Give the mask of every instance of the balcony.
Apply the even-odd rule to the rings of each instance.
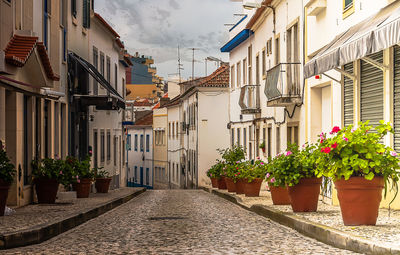
[[[300,80],[300,67],[301,63],[281,63],[267,71],[266,83],[264,92],[267,97],[267,107],[284,107],[302,103],[302,88]]]
[[[260,85],[246,85],[241,88],[241,89],[239,101],[239,104],[241,108],[241,113],[244,114],[254,114],[259,113],[261,112],[260,103]]]

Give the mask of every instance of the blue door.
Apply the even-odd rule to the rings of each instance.
[[[144,172],[143,171],[143,167],[140,167],[140,185],[143,186],[143,176]]]

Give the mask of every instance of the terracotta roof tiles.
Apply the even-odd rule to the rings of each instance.
[[[109,30],[114,36],[118,38],[120,37],[118,33],[107,23],[108,22],[104,20],[98,13],[94,13],[94,16]]]

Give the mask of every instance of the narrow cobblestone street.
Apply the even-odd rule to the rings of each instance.
[[[223,199],[199,190],[160,190],[156,191],[148,191],[127,203],[84,224],[41,244],[37,245],[4,251],[0,251],[1,254],[352,254],[351,252],[334,248],[309,238],[305,237],[293,230],[275,223],[265,218],[243,209]]]

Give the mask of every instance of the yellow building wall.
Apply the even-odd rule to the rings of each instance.
[[[156,98],[157,96],[157,92],[161,92],[161,89],[159,88],[154,84],[126,84],[127,88],[132,92],[126,98],[126,100],[134,100],[138,98]]]

